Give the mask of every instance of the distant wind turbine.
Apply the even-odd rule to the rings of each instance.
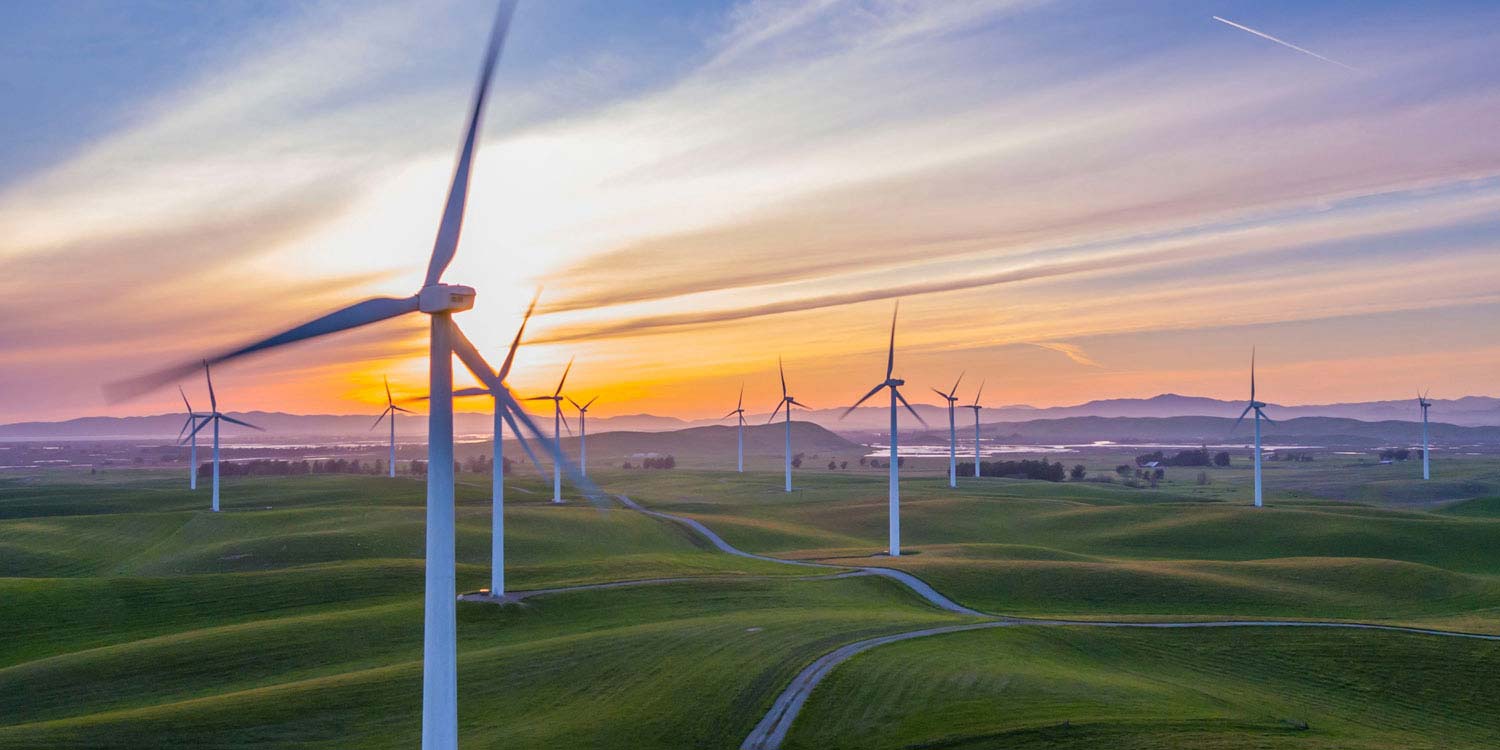
[[[561,437],[561,429],[567,422],[560,405],[565,398],[561,393],[573,362],[571,358],[553,395],[531,397],[525,400],[534,401],[551,401],[554,405],[554,434],[553,438],[557,454],[562,456]],[[562,503],[561,488],[561,463],[554,461],[554,490],[553,503]],[[568,427],[570,434],[572,429]]]
[[[732,416],[737,416],[738,428],[738,472],[743,473],[743,432],[745,424],[743,401],[743,394],[744,390],[743,383],[737,404],[737,408],[726,414],[724,418]]]
[[[886,387],[890,392],[890,438],[888,528],[888,552],[891,557],[900,556],[899,485],[898,414],[897,405],[898,401],[926,427],[925,421],[905,399],[898,390],[906,381],[892,377],[894,366],[894,341],[899,302],[893,315],[885,381],[877,385],[843,413],[842,418],[853,412],[858,406]]]
[[[219,512],[220,508],[220,422],[226,422],[261,431],[262,428],[228,416],[218,411],[214,389],[209,368],[209,362],[205,359],[203,366],[211,402],[211,410],[193,430],[189,438],[196,442],[196,435],[204,426],[213,423],[213,440],[212,499],[211,508],[213,512]]]
[[[785,407],[785,492],[790,493],[792,489],[791,419],[791,411],[793,407],[810,408],[788,395],[783,363],[778,357],[778,368],[781,382],[782,398],[766,422],[772,423],[779,412]]]
[[[426,503],[422,717],[422,745],[425,750],[452,750],[458,743],[456,644],[455,520],[453,456],[452,359],[455,355],[487,386],[500,388],[486,362],[453,322],[452,315],[472,308],[475,292],[471,287],[441,283],[442,277],[455,255],[461,233],[473,160],[476,151],[487,90],[515,7],[515,0],[500,0],[461,146],[422,288],[406,298],[374,298],[356,303],[307,323],[212,358],[214,364],[289,344],[371,324],[419,311],[430,316],[428,465]],[[106,387],[107,396],[116,401],[138,395],[178,379],[197,368],[193,365],[180,365]],[[508,392],[504,394],[508,423],[516,430],[518,422],[548,446],[556,463],[568,462],[544,437]],[[585,483],[590,499],[603,499]]]
[[[393,479],[396,475],[396,453],[395,420],[397,412],[409,414],[414,413],[394,404],[388,382],[388,378],[384,378],[385,389],[388,401],[388,405],[379,416],[370,429],[373,430],[389,415],[389,459],[388,476]]]
[[[980,398],[985,382],[983,380],[977,392],[973,403],[965,407],[973,410],[975,422],[974,425],[975,432],[974,443],[974,477],[978,479],[981,475],[980,457],[980,411],[983,407],[980,404]]]
[[[1418,397],[1419,406],[1421,410],[1423,427],[1422,433],[1423,449],[1422,464],[1424,480],[1430,480],[1430,468],[1429,459],[1430,449],[1428,423],[1428,410],[1433,404],[1427,400],[1427,395],[1419,392]]]
[[[196,490],[196,479],[198,471],[197,458],[197,442],[195,425],[198,419],[210,416],[206,414],[195,412],[192,408],[183,390],[179,384],[178,388],[184,402],[187,412],[187,416],[183,425],[179,432],[179,444],[184,441],[184,437],[189,430],[193,430],[190,440],[190,470],[189,474],[190,490]]]
[[[950,426],[950,453],[949,482],[950,488],[956,488],[956,406],[957,400],[955,396],[958,386],[961,382],[963,374],[962,372],[950,391],[946,393],[935,388],[932,389],[935,393],[945,400],[947,404]]]
[[[506,381],[514,360],[515,353],[538,300],[533,298],[500,369],[480,380],[489,384],[483,387],[460,389],[453,393],[454,398],[489,396],[493,403],[492,484],[492,569],[490,596],[500,598],[505,596],[504,531],[504,422],[511,421],[518,441],[534,466],[540,470],[540,463],[516,425],[514,419],[507,411],[514,400]],[[487,364],[483,369],[488,373]]]
[[[580,423],[579,442],[579,465],[582,475],[587,476],[586,424],[586,415],[589,408],[597,399],[598,395],[581,405],[570,397],[566,399],[578,410]]]
[[[1271,424],[1276,424],[1272,420],[1264,415],[1262,410],[1268,404],[1256,400],[1255,375],[1255,352],[1252,348],[1251,374],[1250,381],[1250,399],[1245,409],[1237,420],[1234,426],[1236,430],[1247,414],[1254,412],[1254,453],[1253,457],[1254,475],[1254,506],[1259,508],[1263,506],[1262,489],[1262,474],[1261,419]]]

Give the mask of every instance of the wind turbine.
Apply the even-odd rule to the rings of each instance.
[[[899,484],[898,417],[897,401],[903,405],[926,427],[925,421],[898,391],[906,381],[892,377],[894,366],[894,341],[897,315],[899,311],[899,300],[893,316],[885,381],[877,385],[843,413],[842,418],[853,412],[858,406],[886,387],[890,392],[890,437],[888,531],[889,556],[900,556]]]
[[[487,364],[452,320],[452,314],[472,308],[476,291],[471,287],[441,283],[441,276],[453,259],[461,232],[472,165],[487,91],[515,6],[515,0],[501,0],[485,55],[465,134],[421,289],[407,298],[374,298],[359,302],[268,338],[219,355],[209,361],[216,363],[304,340],[368,325],[417,311],[430,316],[429,422],[426,516],[422,745],[425,750],[450,750],[457,747],[456,605],[452,395],[452,359],[455,354],[487,386],[504,389]],[[114,401],[135,396],[180,378],[197,365],[181,365],[105,388]],[[503,390],[508,422],[514,431],[518,421],[545,443],[544,437],[508,391]],[[556,462],[567,460],[549,444]]]
[[[213,423],[213,438],[212,501],[211,508],[213,512],[219,512],[220,508],[220,422],[227,422],[261,431],[262,428],[228,416],[218,411],[208,362],[204,360],[203,365],[211,403],[211,410],[196,426],[189,437],[196,443],[196,435],[204,426]]]
[[[387,377],[384,382],[389,405],[379,416],[370,429],[372,430],[379,425],[381,421],[389,414],[389,433],[390,437],[389,456],[389,477],[394,478],[396,474],[396,453],[395,422],[396,412],[411,414],[411,411],[394,404]]]
[[[950,455],[949,482],[950,488],[956,488],[956,420],[955,413],[957,400],[955,396],[957,388],[963,377],[962,372],[951,390],[945,393],[935,388],[931,389],[947,402],[950,425]]]
[[[743,383],[737,404],[737,408],[725,415],[726,419],[731,416],[738,416],[738,451],[737,455],[738,459],[738,472],[743,474],[743,432],[745,424],[743,401],[743,394],[744,390]]]
[[[508,398],[512,398],[506,381],[526,325],[534,310],[537,300],[533,297],[500,370],[480,379],[488,386],[462,389],[454,392],[453,397],[488,396],[492,398],[494,411],[492,458],[492,573],[490,591],[492,597],[503,598],[505,594],[504,557],[504,464],[503,445],[504,435],[503,422],[511,419],[507,414]],[[533,465],[540,469],[540,463],[517,428],[517,438]]]
[[[196,479],[198,470],[197,459],[197,443],[195,426],[197,419],[206,417],[209,415],[194,411],[180,385],[178,389],[187,410],[187,416],[182,427],[179,432],[179,445],[184,441],[184,437],[190,429],[194,430],[190,440],[190,490],[196,490]]]
[[[525,400],[532,401],[552,401],[554,405],[554,434],[553,438],[557,454],[562,455],[561,440],[561,427],[567,423],[561,408],[561,403],[565,398],[562,394],[562,390],[573,361],[571,358],[554,393],[549,396],[541,396],[531,397]],[[553,503],[561,503],[561,464],[554,461],[554,490]],[[571,435],[571,427],[568,431]]]
[[[981,475],[980,456],[980,418],[979,414],[982,407],[979,402],[985,382],[983,380],[976,394],[973,404],[967,405],[965,407],[973,410],[975,421],[974,425],[975,429],[974,450],[974,477],[978,479]]]
[[[790,493],[792,489],[791,418],[791,411],[793,407],[810,408],[796,400],[788,394],[782,361],[778,357],[778,368],[780,375],[783,397],[767,421],[767,425],[772,422],[785,406],[785,492]],[[742,469],[742,437],[741,439],[741,471]]]
[[[1271,424],[1276,424],[1270,418],[1265,416],[1262,410],[1268,404],[1256,400],[1255,389],[1255,352],[1252,348],[1252,355],[1250,385],[1250,399],[1247,406],[1235,423],[1234,428],[1238,427],[1248,413],[1254,412],[1254,454],[1253,458],[1254,476],[1254,507],[1263,507],[1262,488],[1262,476],[1261,419]]]
[[[1422,433],[1423,447],[1422,465],[1423,471],[1423,480],[1430,480],[1429,454],[1430,450],[1428,424],[1428,411],[1432,404],[1427,398],[1426,394],[1418,392],[1418,400],[1422,416],[1423,429]]]
[[[589,407],[598,399],[598,395],[581,405],[570,397],[566,399],[578,410],[580,422],[579,443],[579,465],[581,473],[587,476],[586,447],[586,414]]]

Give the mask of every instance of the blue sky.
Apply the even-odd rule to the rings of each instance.
[[[608,394],[601,412],[719,413],[720,391],[770,397],[777,353],[797,369],[809,401],[840,404],[850,364],[877,360],[890,303],[902,296],[906,378],[950,382],[954,371],[993,372],[987,400],[1041,405],[1170,391],[1238,397],[1247,349],[1259,345],[1271,400],[1293,403],[1404,397],[1420,382],[1438,394],[1493,393],[1500,303],[1500,146],[1490,132],[1500,113],[1500,10],[1491,3],[1088,3],[1036,0],[934,3],[858,0],[603,3],[522,1],[503,59],[478,163],[466,237],[450,278],[481,289],[464,327],[486,349],[503,345],[536,284],[547,290],[515,379],[523,386],[550,382],[571,355],[579,388]],[[424,265],[492,5],[453,0],[429,3],[43,3],[0,6],[4,99],[0,162],[0,413],[21,420],[168,409],[169,395],[111,407],[97,395],[103,379],[205,354],[367,294],[410,293]],[[397,323],[244,363],[223,374],[248,408],[343,412],[365,410],[387,371],[399,390],[418,390],[424,370],[419,325]],[[1353,71],[1212,20],[1216,14],[1348,65]]]

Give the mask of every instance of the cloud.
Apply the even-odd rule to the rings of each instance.
[[[1088,367],[1103,368],[1101,364],[1089,357],[1078,345],[1061,342],[1026,342],[1032,346],[1060,353],[1075,363]]]
[[[1343,68],[1352,72],[1362,72],[1357,69],[1344,63],[1334,60],[1268,34],[1234,22],[1218,16],[1212,16],[1212,19],[1291,49]]]

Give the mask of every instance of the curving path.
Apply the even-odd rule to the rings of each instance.
[[[745,552],[729,544],[701,522],[690,518],[647,509],[626,496],[618,495],[617,499],[629,509],[690,528],[726,554],[792,565],[826,568],[855,568],[854,572],[842,575],[879,575],[898,581],[925,600],[946,611],[985,618],[984,622],[927,628],[868,639],[845,645],[820,657],[797,674],[741,745],[741,750],[775,750],[779,748],[805,702],[819,683],[839,664],[860,653],[885,644],[922,637],[987,628],[1028,626],[1175,629],[1201,628],[1289,627],[1377,630],[1424,635],[1500,641],[1500,635],[1461,632],[1371,623],[1283,620],[1153,621],[1100,621],[1032,618],[998,615],[978,611],[953,601],[917,577],[903,571],[873,566],[840,565],[784,559]]]

